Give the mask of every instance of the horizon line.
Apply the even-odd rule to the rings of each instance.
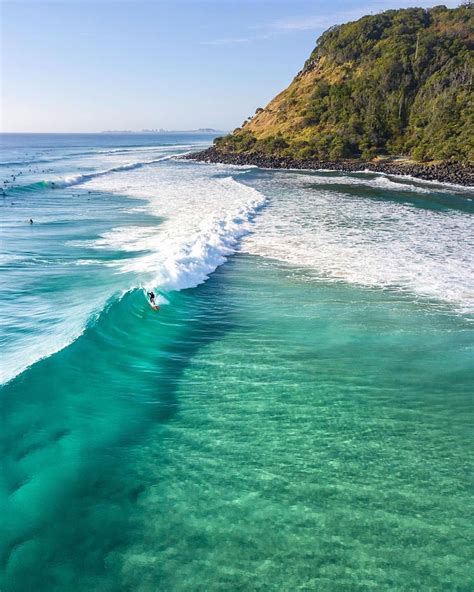
[[[70,135],[75,134],[84,134],[121,135],[163,135],[171,133],[215,133],[213,132],[222,133],[228,133],[232,130],[222,130],[211,128],[196,128],[198,129],[184,130],[175,130],[151,131],[142,131],[124,130],[86,131],[28,131],[0,131],[0,135],[15,134],[17,135],[22,134],[34,135],[32,134],[54,134],[58,135],[62,134],[66,134]]]

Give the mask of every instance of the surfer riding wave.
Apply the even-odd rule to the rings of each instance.
[[[155,296],[154,292],[151,291],[146,293],[149,299],[150,304],[154,310],[158,310],[160,309],[159,305],[157,305],[155,300]]]

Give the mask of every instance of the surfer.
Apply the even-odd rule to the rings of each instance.
[[[158,310],[159,310],[159,306],[156,303],[155,298],[155,294],[151,291],[146,293],[149,299],[151,305],[153,309]]]

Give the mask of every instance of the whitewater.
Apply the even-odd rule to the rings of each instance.
[[[72,148],[37,147],[35,160],[17,158],[22,149],[9,149],[3,160],[3,237],[1,259],[6,300],[3,310],[4,331],[2,381],[9,380],[37,360],[58,351],[80,335],[88,323],[94,322],[107,302],[137,288],[158,290],[164,303],[167,292],[195,287],[204,281],[237,250],[311,269],[313,277],[402,291],[452,307],[468,315],[474,312],[474,266],[472,255],[474,231],[469,190],[367,173],[350,174],[260,171],[243,167],[208,165],[176,160],[177,156],[203,144],[184,143],[179,137],[171,145]],[[64,275],[51,292],[28,288],[19,301],[17,295],[38,271],[50,280],[52,270]],[[87,236],[78,236],[75,228],[57,233],[59,227],[84,218],[88,212],[102,221],[100,230],[95,219],[81,229]],[[71,288],[82,275],[78,267],[101,280]],[[35,228],[26,228],[24,223],[35,210]],[[25,249],[25,231],[30,241]]]

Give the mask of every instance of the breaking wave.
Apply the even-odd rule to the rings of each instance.
[[[67,187],[84,183],[93,179],[114,173],[133,170],[158,163],[170,159],[173,155],[162,156],[162,157],[149,160],[129,163],[98,171],[68,176],[61,178],[48,180],[44,180],[21,186],[15,186],[11,188],[11,192],[19,193],[26,192],[35,191],[43,189],[54,189]]]
[[[31,339],[23,346],[6,352],[0,381],[6,382],[35,362],[62,349],[78,338],[88,326],[97,322],[104,310],[123,298],[124,294],[150,287],[164,294],[194,287],[202,283],[237,250],[240,238],[250,231],[253,218],[266,201],[265,197],[256,190],[241,184],[230,177],[213,178],[207,174],[195,178],[189,170],[187,175],[181,170],[178,178],[166,176],[156,178],[156,171],[148,178],[152,187],[148,187],[150,207],[156,207],[152,198],[158,191],[166,198],[159,208],[169,214],[169,220],[155,226],[122,226],[114,228],[93,240],[75,241],[74,246],[87,250],[108,251],[124,254],[116,259],[103,258],[102,265],[115,268],[115,273],[124,274],[124,289],[110,293],[98,286],[95,295],[86,299],[79,293],[54,303],[54,311],[46,301],[43,310],[34,311],[48,329],[38,333],[38,339]],[[80,175],[80,182],[89,182],[93,188],[123,191],[122,182],[129,184],[128,193],[133,199],[133,178],[129,178],[130,172],[150,163],[135,163],[89,175]],[[101,259],[92,260],[85,257],[73,262],[78,265],[101,264]],[[137,178],[136,192],[146,184],[142,172]],[[105,176],[110,172],[123,173],[114,182]],[[182,197],[180,207],[175,201],[178,195]],[[64,183],[72,184],[73,179],[63,179]],[[166,302],[164,295],[160,301]]]

